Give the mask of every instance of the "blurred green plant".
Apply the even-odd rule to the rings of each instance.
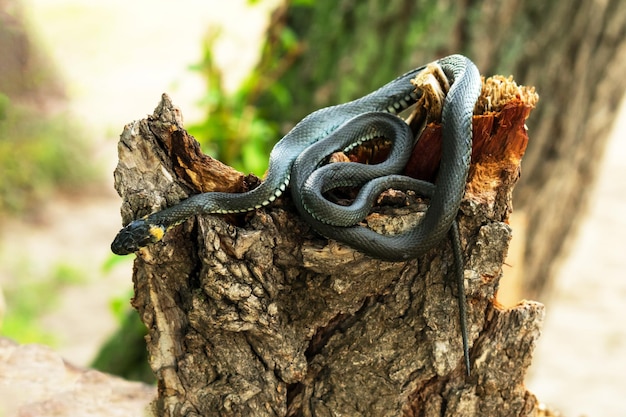
[[[132,257],[117,255],[110,252],[102,265],[102,271],[105,275],[110,273],[116,266],[126,264],[133,261]]]
[[[85,281],[83,271],[70,264],[61,262],[55,265],[47,275],[40,276],[30,268],[29,263],[26,259],[18,263],[13,274],[20,279],[10,281],[4,288],[4,292],[6,303],[6,311],[0,325],[0,335],[14,339],[20,343],[41,343],[54,346],[58,343],[57,338],[43,327],[40,318],[57,306],[59,291],[67,286],[81,284]]]
[[[151,383],[155,383],[155,377],[149,365],[147,352],[144,338],[147,331],[137,312],[127,307],[128,298],[124,305],[112,306],[119,321],[119,328],[101,347],[90,367],[105,372],[120,376],[126,379]]]
[[[129,305],[129,301],[133,296],[133,290],[130,286],[127,290],[109,301],[109,308],[118,325],[117,330],[100,347],[90,367],[101,371],[120,376],[126,379],[150,383],[155,383],[155,377],[148,363],[148,355],[145,344],[146,327],[140,319],[138,313]],[[128,262],[129,258],[116,255],[107,259],[103,266],[103,273],[110,273],[115,266]]]
[[[86,142],[81,140],[79,130],[71,124],[69,117],[64,114],[48,116],[27,106],[16,105],[5,95],[0,92],[0,213],[18,214],[36,207],[55,190],[60,189],[72,190],[78,186],[96,178],[96,171],[88,157]]]
[[[280,48],[287,51],[280,60],[273,61],[264,58],[273,56],[267,52],[275,47],[275,40],[268,40],[263,46],[260,62],[233,93],[225,91],[223,84],[223,72],[216,64],[213,50],[220,31],[212,31],[206,37],[203,44],[203,57],[200,63],[189,68],[200,74],[206,82],[207,90],[199,105],[205,109],[206,117],[203,121],[189,127],[189,131],[201,144],[204,151],[213,157],[245,173],[251,172],[261,177],[268,167],[268,155],[275,143],[280,137],[280,126],[275,122],[264,117],[263,112],[257,105],[257,100],[261,95],[270,96],[278,107],[287,111],[292,100],[289,93],[278,81],[281,75],[300,52],[301,46],[291,31],[285,28],[278,40]]]

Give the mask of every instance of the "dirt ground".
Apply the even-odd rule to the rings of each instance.
[[[162,92],[168,92],[189,121],[199,117],[195,104],[201,97],[203,87],[200,79],[186,68],[200,59],[200,37],[211,27],[223,26],[223,37],[216,50],[220,65],[230,70],[226,73],[227,85],[233,87],[253,63],[270,4],[248,8],[243,1],[222,2],[213,0],[200,3],[187,0],[177,2],[175,7],[146,0],[124,1],[30,0],[28,11],[34,24],[68,83],[73,112],[84,124],[94,143],[95,153],[90,157],[108,173],[114,171],[117,139],[125,124],[152,112]],[[542,401],[560,410],[567,416],[609,417],[626,415],[626,405],[622,395],[626,390],[626,326],[622,323],[626,313],[626,286],[622,236],[626,235],[626,155],[626,106],[622,106],[622,115],[607,149],[600,180],[595,189],[587,217],[557,278],[555,296],[547,302],[547,315],[542,337],[537,348],[528,386]],[[98,346],[116,326],[108,305],[113,297],[124,296],[130,287],[131,259],[105,274],[101,267],[109,256],[109,243],[120,227],[119,208],[120,200],[112,189],[112,174],[106,187],[82,197],[61,196],[46,204],[44,218],[35,225],[18,218],[0,232],[0,285],[11,280],[18,262],[28,262],[34,270],[47,270],[60,261],[70,263],[85,275],[85,283],[64,289],[59,308],[45,318],[42,324],[61,339],[56,349],[72,363],[88,365]]]

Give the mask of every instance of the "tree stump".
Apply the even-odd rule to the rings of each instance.
[[[158,415],[177,416],[459,416],[515,416],[538,415],[538,400],[524,388],[523,380],[543,318],[543,305],[527,300],[510,309],[502,309],[495,298],[511,233],[507,220],[512,209],[511,192],[520,174],[519,165],[528,141],[524,123],[536,101],[535,92],[498,77],[486,81],[474,118],[474,148],[469,179],[458,217],[464,254],[472,371],[468,378],[464,365],[455,289],[447,283],[454,275],[452,248],[448,240],[417,259],[406,262],[385,262],[368,257],[342,244],[319,237],[298,216],[287,194],[270,206],[246,214],[226,216],[210,215],[188,220],[166,234],[163,241],[138,251],[133,274],[135,294],[132,302],[149,330],[147,342],[151,366],[158,380],[158,396],[153,405]],[[165,94],[152,116],[126,125],[119,143],[119,163],[115,173],[115,187],[123,198],[122,223],[174,204],[196,192],[214,191],[243,192],[259,184],[257,177],[246,176],[202,154],[196,141],[184,131],[181,113]],[[431,122],[418,143],[407,173],[432,179],[437,167],[440,126]],[[417,203],[398,209],[384,208],[367,219],[371,226],[416,221],[425,205]]]

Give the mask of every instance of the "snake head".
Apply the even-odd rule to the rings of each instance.
[[[148,244],[157,242],[161,240],[165,231],[164,227],[148,223],[145,219],[139,219],[133,221],[124,227],[117,235],[111,245],[112,252],[119,255],[125,255],[136,251],[140,248],[148,245]]]

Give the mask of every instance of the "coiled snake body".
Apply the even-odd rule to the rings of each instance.
[[[469,59],[460,55],[452,55],[436,61],[452,84],[444,101],[442,116],[443,139],[441,164],[435,185],[399,175],[407,161],[414,143],[411,133],[406,124],[394,115],[414,104],[422,94],[409,82],[427,66],[411,70],[375,91],[354,101],[317,110],[306,117],[275,145],[270,155],[268,175],[260,187],[245,193],[230,193],[212,192],[195,195],[176,205],[131,222],[118,233],[110,247],[115,254],[127,254],[160,240],[167,230],[194,215],[234,213],[250,211],[272,203],[290,186],[294,203],[304,220],[322,235],[345,243],[373,257],[391,261],[399,261],[414,258],[436,245],[451,231],[457,267],[457,279],[466,365],[469,372],[463,284],[463,263],[455,220],[465,188],[472,149],[471,128],[473,110],[481,88],[479,72]],[[356,224],[364,218],[379,192],[391,187],[414,190],[430,199],[430,205],[424,218],[410,230],[396,235],[382,235]],[[375,165],[337,163],[321,166],[330,153],[352,148],[369,139],[381,136],[393,141],[388,161]],[[322,193],[338,186],[362,186],[352,207],[343,208],[324,199]]]

